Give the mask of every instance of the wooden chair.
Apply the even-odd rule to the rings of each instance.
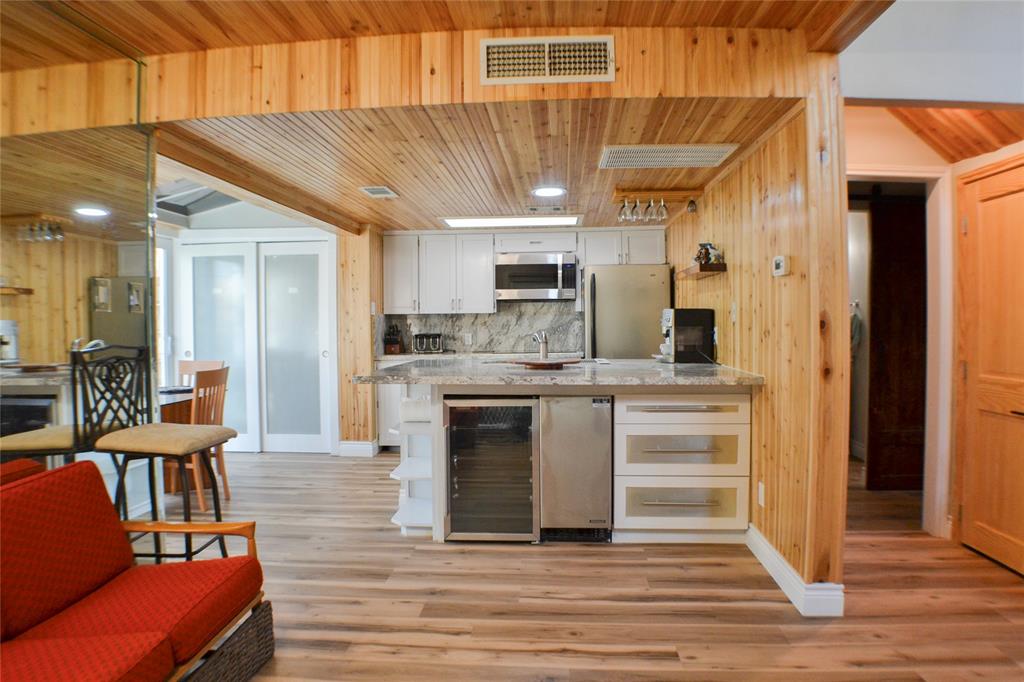
[[[223,425],[223,415],[229,368],[223,366],[223,361],[194,361],[195,364],[216,363],[223,367],[196,371],[191,375],[193,394],[190,425]],[[200,510],[207,511],[203,481],[203,473],[198,454],[193,454],[186,468],[191,469]],[[216,460],[216,467],[223,486],[225,499],[231,499],[223,450],[223,444],[211,449],[211,457]],[[171,476],[171,492],[176,493],[178,489],[177,477]],[[217,482],[215,478],[210,484],[216,486]],[[183,375],[180,364],[179,372]]]
[[[225,364],[224,360],[182,360],[178,362],[178,384],[182,386],[194,386],[196,372],[214,370],[224,368]]]

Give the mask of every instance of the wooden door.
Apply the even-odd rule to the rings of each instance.
[[[958,351],[962,381],[957,394],[958,406],[957,450],[961,476],[961,539],[966,544],[1020,572],[1024,572],[1024,155],[968,175],[959,179],[958,324]]]
[[[868,338],[869,351],[866,486],[867,490],[921,490],[923,485],[926,378],[927,277],[926,272],[926,207],[924,198],[880,197],[870,203],[871,246],[869,284],[871,332]]]

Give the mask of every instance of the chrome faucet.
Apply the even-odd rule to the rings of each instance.
[[[548,340],[546,331],[540,331],[532,334],[532,340],[539,344],[539,350],[541,359],[548,359]]]

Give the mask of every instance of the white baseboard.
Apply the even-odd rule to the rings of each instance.
[[[377,441],[340,441],[334,454],[338,456],[361,457],[374,457],[379,450]]]
[[[746,533],[746,544],[751,551],[801,614],[806,617],[842,617],[844,609],[844,585],[834,583],[805,583],[798,573],[755,527],[750,526]]]
[[[628,544],[633,543],[681,543],[744,544],[746,540],[746,534],[745,530],[725,531],[698,530],[692,531],[664,530],[612,530],[612,543]]]

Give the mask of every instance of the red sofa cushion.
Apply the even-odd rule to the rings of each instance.
[[[45,471],[45,466],[37,461],[29,459],[18,459],[0,464],[0,485],[4,485],[29,476]]]
[[[62,611],[128,569],[133,564],[133,553],[98,469],[93,462],[79,462],[16,481],[0,488],[0,640],[8,640]]]
[[[168,632],[176,664],[184,663],[190,659],[237,615],[261,590],[263,573],[257,560],[248,556],[232,558],[157,565],[136,566],[121,574],[101,588],[59,614],[24,634],[22,638],[39,638],[72,637],[85,633],[109,634],[151,631]]]
[[[0,677],[5,682],[42,682],[74,680],[78,682],[146,682],[167,679],[173,670],[174,664],[171,646],[166,634],[156,631],[111,635],[95,635],[53,640],[20,637],[0,645]]]

